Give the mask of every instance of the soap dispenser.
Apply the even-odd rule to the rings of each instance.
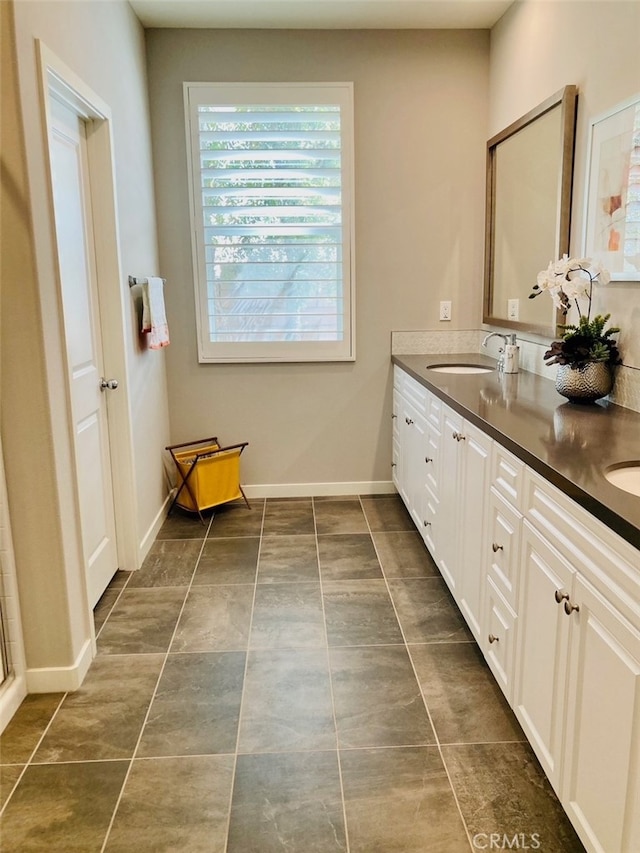
[[[503,372],[507,374],[513,374],[518,373],[519,367],[519,347],[517,346],[515,334],[512,334],[507,337],[507,341],[504,348],[503,359]]]

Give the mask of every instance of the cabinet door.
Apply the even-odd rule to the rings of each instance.
[[[498,492],[492,487],[488,496],[487,537],[484,548],[486,571],[513,610],[517,609],[520,550],[520,535],[522,516],[500,496]]]
[[[406,495],[405,502],[415,524],[420,529],[423,524],[423,495],[426,476],[425,450],[427,442],[426,438],[427,428],[425,418],[410,404],[406,402],[404,410],[404,419],[400,426],[405,432],[403,462],[403,472]]]
[[[459,478],[461,453],[459,436],[463,434],[463,418],[447,406],[443,406],[441,446],[439,497],[439,527],[437,535],[438,548],[437,563],[443,577],[453,594],[457,597],[458,576],[462,510],[460,503]]]
[[[605,853],[636,853],[640,848],[640,632],[620,617],[608,602],[578,575],[571,596],[571,603],[580,609],[571,613],[571,644],[566,736],[562,794],[563,804],[588,849]]]
[[[439,426],[428,420],[426,426],[425,445],[424,449],[425,477],[426,483],[432,495],[437,499],[439,495],[441,444],[441,434]]]
[[[400,392],[394,387],[393,396],[392,427],[392,479],[399,493],[401,490],[401,459],[400,422],[400,415],[402,408],[402,400]]]
[[[423,520],[420,529],[423,539],[430,553],[435,561],[439,546],[438,539],[440,515],[439,501],[431,491],[428,485],[425,485],[423,493],[422,516]]]
[[[492,440],[475,427],[465,421],[463,425],[463,438],[460,442],[459,513],[462,520],[459,536],[460,542],[458,604],[476,640],[481,641],[482,602],[485,586],[485,577],[483,559],[486,535],[486,513],[489,485],[491,450]]]
[[[418,416],[414,408],[403,395],[398,394],[396,398],[397,407],[396,412],[398,452],[398,458],[395,470],[397,478],[396,486],[405,504],[410,512],[411,502],[410,492],[411,488],[411,475],[414,465],[412,458],[415,453],[414,444],[415,444],[413,427]]]
[[[514,711],[556,792],[559,790],[561,762],[569,631],[571,620],[565,613],[563,605],[570,593],[574,573],[570,566],[556,551],[549,547],[526,520],[523,525],[517,644],[515,672]]]
[[[516,625],[516,616],[501,595],[491,578],[487,577],[484,604],[484,615],[483,622],[484,632],[480,644],[487,662],[504,694],[511,704],[512,699]]]

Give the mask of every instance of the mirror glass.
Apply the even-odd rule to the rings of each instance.
[[[554,336],[559,319],[550,298],[528,299],[539,271],[568,251],[577,93],[576,86],[567,86],[487,142],[487,182],[484,303],[483,323]]]

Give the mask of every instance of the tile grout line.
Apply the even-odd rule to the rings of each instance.
[[[62,695],[57,705],[34,748],[23,765],[23,769],[17,778],[13,786],[9,795],[0,809],[0,816],[2,816],[7,808],[14,794],[22,780],[28,767],[33,766],[44,766],[55,763],[53,762],[34,763],[33,760],[39,748],[57,716],[64,701],[70,693],[66,691]],[[127,578],[103,622],[99,631],[95,636],[96,646],[97,652],[97,639],[103,628],[105,623],[129,582],[130,578]]]
[[[349,853],[350,849],[349,834],[347,819],[343,777],[340,755],[340,748],[335,703],[328,637],[324,597],[317,527],[316,510],[316,501],[312,496],[312,506],[314,525],[317,563],[320,588],[320,596],[324,631],[326,644],[325,648],[330,696],[336,744],[335,752],[338,769],[338,774],[342,807],[346,849],[345,853]]]
[[[259,568],[267,504],[267,498],[263,503],[261,524],[256,562],[251,611],[247,633],[247,641],[245,653],[245,665],[243,675],[241,696],[238,711],[238,722],[235,749],[233,755],[233,765],[229,793],[226,823],[224,834],[224,849],[226,853],[228,847],[234,791],[237,771],[240,738],[248,669],[251,636],[258,583]]]
[[[97,643],[107,621],[111,615],[114,609],[120,600],[124,592],[127,588],[131,579],[132,572],[128,572],[129,575],[120,589],[113,603],[105,616],[99,629],[95,634],[96,648],[96,657],[97,655]]]
[[[109,823],[106,829],[102,845],[100,849],[101,853],[105,851],[124,793],[140,745],[153,703],[156,697],[158,688],[161,681],[175,636],[195,574],[207,541],[207,537],[211,527],[215,512],[207,525],[201,546],[195,561],[193,570],[189,584],[186,589],[181,608],[165,653],[163,662],[141,726],[139,734],[131,756],[128,760],[129,764],[122,783],[119,794],[113,809]]]
[[[62,695],[57,705],[34,748],[23,765],[23,769],[17,778],[13,786],[9,795],[0,809],[0,816],[2,816],[24,776],[28,767],[33,766],[44,766],[58,762],[50,762],[34,763],[33,760],[39,748],[51,727],[59,712],[64,701],[70,693],[66,691]],[[99,636],[109,616],[128,584],[131,577],[128,577],[120,590],[114,602],[104,620],[99,631],[95,636],[96,645]],[[59,762],[61,763],[71,763],[69,762]],[[7,766],[15,766],[13,765],[4,765]]]
[[[361,499],[359,498],[376,555],[380,565],[388,594],[392,604],[403,640],[405,650],[409,659],[419,692],[432,729],[435,740],[435,745],[438,750],[457,809],[471,850],[474,851],[470,832],[463,814],[457,794],[448,768],[443,755],[441,743],[422,689],[402,624],[388,582],[387,577],[369,521]]]
[[[50,719],[45,727],[34,748],[25,762],[20,773],[13,786],[5,802],[0,809],[0,817],[3,815],[14,795],[26,772],[28,767],[37,765],[32,763],[36,753],[43,741],[59,711],[64,700],[69,694],[68,690],[61,697]],[[1,765],[4,766],[16,766],[14,765]]]

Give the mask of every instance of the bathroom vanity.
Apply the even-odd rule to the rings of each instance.
[[[497,372],[491,358],[476,354],[394,356],[392,479],[586,849],[606,853],[634,853],[640,849],[640,497],[611,485],[606,475],[610,468],[640,459],[640,414],[614,405],[579,406],[562,402],[551,381],[527,372],[510,375]]]

